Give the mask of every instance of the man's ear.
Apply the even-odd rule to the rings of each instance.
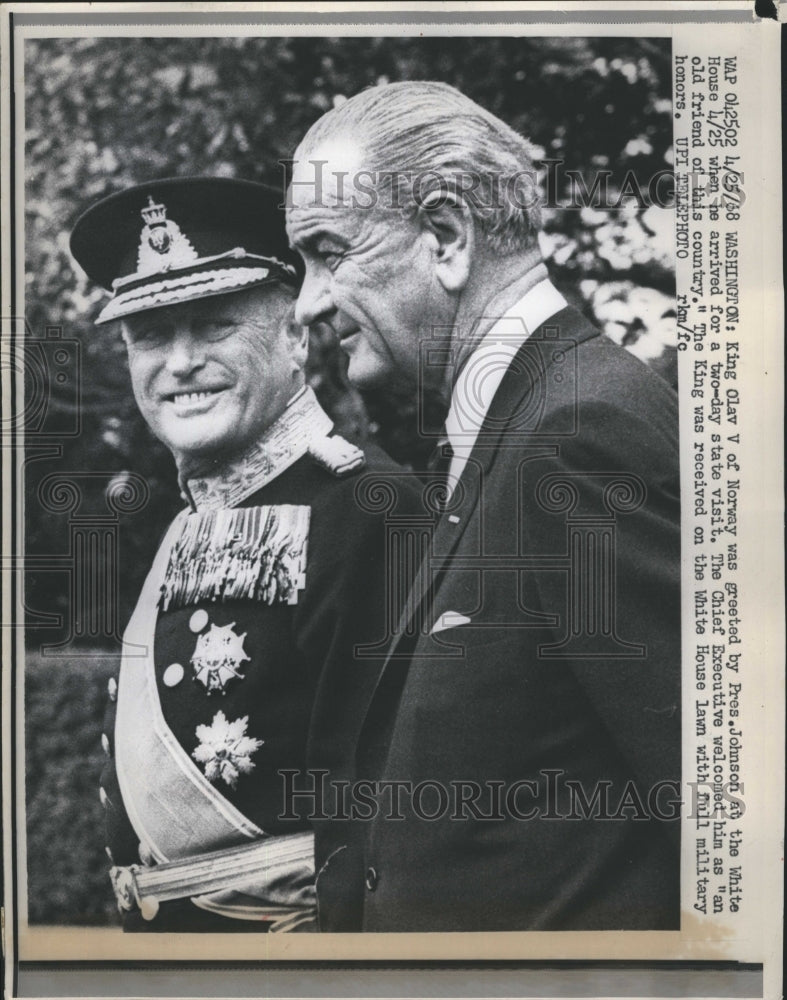
[[[475,231],[473,218],[465,201],[452,193],[442,190],[431,194],[418,208],[418,221],[423,231],[431,237],[434,243],[436,277],[445,290],[450,293],[462,292],[468,281],[475,247]]]

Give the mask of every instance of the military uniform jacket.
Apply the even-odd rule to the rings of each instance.
[[[119,682],[110,680],[110,706],[103,740],[108,759],[101,781],[111,861],[116,866],[172,860],[242,843],[244,839],[316,828],[316,870],[343,840],[341,824],[312,823],[310,817],[321,814],[317,796],[289,794],[288,790],[320,786],[312,774],[326,771],[332,781],[348,777],[358,730],[382,660],[354,656],[356,645],[384,640],[386,574],[384,514],[360,501],[355,489],[363,476],[393,474],[397,468],[373,446],[363,467],[338,477],[307,453],[228,509],[215,501],[215,481],[189,482],[199,510],[183,513],[163,544],[171,549],[153,626],[152,658],[146,661],[143,649],[127,648]],[[248,925],[243,917],[259,920],[259,901],[241,892],[217,893],[195,905],[188,900],[166,903],[149,925],[134,912],[126,917],[127,930],[236,930]],[[180,768],[201,785],[214,805],[167,801],[167,782],[154,771]],[[168,755],[150,735],[155,723],[146,715],[130,718],[133,683],[147,661],[149,712],[172,746]],[[238,583],[216,598],[216,567],[230,550],[235,556],[234,578],[252,575],[257,587],[238,594]],[[248,568],[261,549],[269,550],[267,565]],[[140,831],[149,823],[159,844],[146,843]],[[267,902],[292,900],[287,886]],[[313,877],[299,886],[304,899],[313,891]],[[410,495],[398,476],[400,497]]]
[[[359,775],[374,782],[406,782],[395,820],[386,798],[368,821],[357,823],[359,856],[334,878],[355,878],[366,931],[673,929],[679,926],[679,820],[675,806],[680,776],[680,541],[677,397],[665,382],[567,307],[531,335],[505,374],[466,467],[434,534],[432,557],[415,586],[413,604],[418,636],[408,645],[405,628],[389,653],[360,736],[357,759]]]

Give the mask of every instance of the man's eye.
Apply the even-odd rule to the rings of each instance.
[[[323,257],[326,267],[331,271],[335,271],[343,260],[344,255],[337,252],[329,252]]]
[[[130,338],[133,345],[142,348],[147,348],[156,346],[164,342],[167,336],[167,332],[163,327],[156,326],[132,329]]]
[[[203,339],[213,342],[222,340],[228,337],[235,330],[236,325],[233,321],[227,320],[217,320],[205,324],[199,327],[198,332]]]
[[[318,249],[317,254],[320,259],[329,269],[333,269],[339,264],[343,257],[343,253],[335,248],[326,248],[328,247]]]

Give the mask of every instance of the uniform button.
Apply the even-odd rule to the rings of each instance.
[[[368,891],[373,892],[376,890],[378,882],[378,874],[376,870],[372,865],[366,870],[365,884]]]
[[[101,738],[101,745],[104,752],[107,756],[110,756],[110,745],[108,737],[106,733],[102,733]]]
[[[199,609],[190,616],[189,627],[194,634],[202,631],[208,623],[209,617],[207,612],[203,609]]]
[[[116,700],[118,687],[116,679],[113,677],[108,680],[108,691],[110,700],[114,702]]]
[[[173,687],[179,684],[182,680],[184,676],[184,667],[179,663],[171,663],[166,669],[163,674],[163,681],[166,686]]]

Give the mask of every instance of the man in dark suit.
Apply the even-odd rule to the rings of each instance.
[[[185,504],[161,544],[124,637],[120,676],[111,678],[103,747],[107,758],[99,792],[107,820],[107,855],[125,929],[154,931],[313,930],[317,927],[315,877],[344,839],[340,823],[320,822],[322,810],[291,796],[289,773],[309,769],[337,781],[350,779],[354,744],[381,662],[355,658],[355,646],[384,639],[388,528],[384,511],[354,502],[360,476],[397,474],[397,467],[374,446],[363,449],[341,438],[304,379],[308,332],[292,319],[299,280],[287,247],[280,194],[259,184],[220,178],[180,178],[150,182],[107,197],[84,212],[72,233],[72,253],[92,279],[113,293],[96,323],[120,322],[136,401],[152,432],[172,451]],[[413,511],[413,491],[398,477],[403,509]]]
[[[679,925],[680,650],[680,533],[677,395],[662,379],[588,323],[551,284],[538,247],[539,213],[528,144],[505,124],[445,84],[405,83],[369,89],[331,110],[312,127],[295,154],[288,206],[288,231],[306,266],[296,312],[300,323],[330,322],[349,356],[349,377],[366,388],[401,378],[444,397],[447,443],[439,451],[449,471],[441,518],[393,640],[360,736],[356,764],[377,795],[374,809],[357,810],[357,835],[332,877],[355,884],[367,931],[676,929]],[[331,906],[327,879],[322,908]]]

